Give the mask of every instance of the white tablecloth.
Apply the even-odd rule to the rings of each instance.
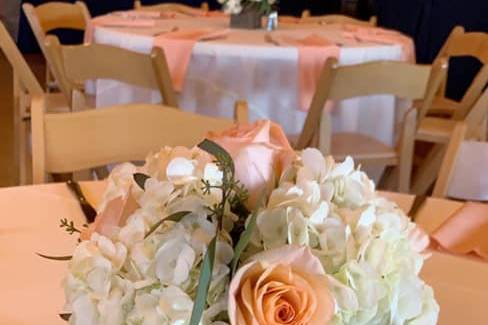
[[[76,243],[76,236],[70,236],[58,227],[60,218],[68,218],[79,224],[85,222],[82,213],[72,194],[64,184],[48,184],[50,185],[20,187],[0,189],[0,206],[2,210],[0,218],[0,325],[44,325],[67,324],[56,315],[63,309],[64,296],[61,284],[63,277],[66,273],[66,262],[60,262],[45,260],[34,254],[38,252],[55,255],[70,255]],[[488,310],[485,305],[488,300],[488,263],[475,261],[462,257],[458,257],[434,252],[432,257],[427,261],[421,274],[424,280],[432,286],[441,308],[439,325],[485,325],[488,319]],[[420,212],[418,223],[430,232],[461,205],[457,202],[431,199]],[[96,206],[105,186],[103,182],[82,183],[82,189],[90,202]],[[412,201],[411,197],[403,195],[383,193],[398,201],[401,206],[408,209]]]
[[[241,99],[247,100],[249,104],[251,121],[258,119],[271,119],[281,124],[288,135],[296,135],[300,133],[307,113],[299,110],[298,77],[298,49],[293,47],[278,47],[264,41],[264,31],[233,31],[233,36],[223,40],[199,42],[194,47],[184,86],[179,98],[180,107],[187,111],[216,116],[232,117],[234,101]],[[368,134],[387,144],[394,144],[396,123],[402,120],[406,108],[405,104],[391,96],[382,95],[347,100],[337,105],[332,114],[334,132],[347,131]],[[129,28],[96,27],[93,38],[96,43],[108,44],[148,54],[153,46],[155,28]],[[343,65],[360,63],[377,60],[399,60],[403,57],[401,44],[361,43],[341,46],[339,62]],[[159,102],[160,98],[158,93],[125,85],[119,82],[103,80],[97,83],[97,107],[138,101],[149,102]],[[177,19],[158,21],[158,28],[205,26],[226,28],[221,18],[192,18],[192,21]],[[320,31],[336,41],[341,41],[341,36],[337,26],[321,27]],[[318,27],[308,27],[316,31]]]

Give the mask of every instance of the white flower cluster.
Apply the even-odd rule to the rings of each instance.
[[[196,294],[201,265],[208,246],[217,231],[217,221],[208,219],[209,209],[222,200],[221,188],[224,175],[209,155],[199,149],[165,148],[157,154],[148,157],[144,166],[139,168],[131,164],[120,165],[111,174],[93,233],[75,249],[65,281],[66,309],[71,312],[70,323],[77,325],[183,325],[189,323]],[[439,310],[431,289],[418,276],[424,260],[418,240],[415,226],[396,205],[377,196],[373,182],[355,166],[350,157],[340,164],[322,155],[317,149],[307,149],[299,154],[283,174],[268,198],[266,207],[258,211],[255,230],[241,261],[263,251],[282,247],[288,244],[309,246],[324,268],[335,303],[335,314],[331,324],[355,324],[430,325],[436,323]],[[218,237],[215,262],[207,300],[208,306],[203,315],[201,325],[226,325],[230,271],[229,265],[234,255],[233,244],[229,234],[237,217],[226,207],[222,231]],[[133,203],[127,216],[104,214],[118,200],[128,206]],[[143,191],[133,178],[136,172],[148,175]],[[167,221],[156,227],[157,223],[179,212],[189,212],[177,221]],[[202,189],[202,180],[210,186],[209,194]]]
[[[129,195],[134,197],[139,207],[129,216],[124,225],[114,228],[109,238],[94,232],[89,240],[81,242],[75,251],[69,265],[69,273],[65,280],[67,310],[71,311],[70,323],[78,325],[112,325],[123,324],[136,325],[187,324],[191,316],[201,263],[209,243],[216,233],[216,223],[207,220],[208,208],[221,197],[218,189],[208,195],[202,193],[201,184],[202,178],[214,185],[222,181],[222,174],[209,156],[199,149],[167,148],[148,158],[145,166],[140,169],[131,164],[121,165],[112,172],[101,211],[116,197]],[[229,264],[233,256],[233,250],[230,242],[221,236],[217,244],[216,260],[208,298],[209,307],[204,314],[203,324],[221,325],[226,323],[213,320],[222,312],[226,312],[226,292],[229,279]],[[144,237],[157,222],[179,211],[191,211],[179,222],[166,222],[147,238]],[[137,170],[151,176],[145,183],[144,191],[134,183],[133,175]]]
[[[308,245],[321,261],[329,277],[336,304],[336,313],[332,324],[436,324],[439,309],[431,289],[418,277],[424,258],[416,249],[415,244],[410,238],[416,227],[396,205],[377,196],[373,182],[362,172],[355,168],[351,157],[338,164],[331,158],[325,159],[317,149],[306,149],[282,177],[277,188],[271,193],[267,207],[258,214],[256,231],[247,252],[248,256],[262,250],[280,247],[286,244]]]
[[[228,14],[239,14],[247,4],[253,4],[255,3],[260,5],[264,3],[264,7],[270,8],[272,6],[278,1],[274,0],[218,0],[218,1],[223,7],[224,12]]]

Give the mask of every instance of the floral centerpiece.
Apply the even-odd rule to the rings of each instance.
[[[431,289],[418,276],[424,260],[422,253],[428,240],[396,205],[378,196],[372,181],[354,165],[350,157],[340,164],[311,148],[295,154],[280,128],[268,121],[262,121],[250,126],[241,126],[220,134],[213,134],[196,148],[166,148],[148,157],[144,166],[120,165],[112,171],[95,223],[80,231],[71,223],[70,232],[81,232],[81,240],[69,262],[69,271],[64,281],[66,296],[66,320],[75,325],[158,324],[251,325],[288,324],[294,325],[361,324],[436,324],[439,309]]]
[[[270,14],[277,2],[277,0],[217,0],[222,5],[224,12],[231,15],[231,27],[255,29],[261,27],[261,17]]]

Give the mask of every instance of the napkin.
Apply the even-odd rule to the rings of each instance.
[[[346,38],[353,38],[358,41],[369,42],[383,44],[392,44],[390,45],[399,44],[402,48],[402,59],[405,61],[414,63],[415,59],[414,44],[412,39],[398,32],[374,27],[368,27],[349,24],[343,24],[343,36]]]
[[[163,49],[165,53],[174,86],[176,90],[181,91],[191,57],[193,48],[197,41],[208,40],[224,37],[229,33],[229,29],[196,28],[194,29],[187,29],[166,33],[155,38],[154,45]]]
[[[155,11],[147,11],[135,10],[132,10],[128,11],[117,11],[110,14],[108,15],[111,16],[134,19],[157,19],[162,17],[161,12]]]
[[[488,205],[477,203],[467,203],[445,221],[431,236],[433,242],[439,246],[439,248],[451,253],[465,255],[475,255],[484,259],[488,259]]]
[[[139,19],[126,18],[122,16],[105,16],[103,20],[96,21],[96,26],[115,27],[153,27],[156,23],[154,19],[148,19],[144,18],[144,19],[139,18]]]
[[[340,53],[340,48],[335,43],[320,35],[316,34],[311,34],[304,37],[294,37],[287,35],[273,36],[273,41],[281,45],[290,46],[294,46],[298,48],[299,56],[299,73],[300,109],[303,111],[307,111],[310,105],[316,89],[316,86],[325,62],[328,58],[333,57],[338,58]]]
[[[115,15],[107,15],[105,16],[97,17],[89,22],[86,29],[84,37],[84,42],[89,43],[93,41],[94,32],[95,28],[100,26],[105,27],[129,27],[140,28],[153,27],[156,25],[156,21],[153,19],[128,19],[121,16]]]

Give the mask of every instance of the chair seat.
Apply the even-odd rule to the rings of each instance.
[[[46,110],[50,113],[54,113],[69,112],[70,108],[68,103],[63,93],[49,93],[45,94],[46,106]]]
[[[456,121],[442,118],[430,117],[426,117],[421,121],[417,131],[416,140],[426,141],[430,142],[439,143],[447,143],[449,140],[456,123]]]
[[[394,148],[387,145],[369,136],[357,133],[339,133],[332,136],[331,145],[331,154],[338,160],[342,160],[349,156],[353,157],[355,161],[362,163],[374,162],[375,164],[379,164],[389,166],[398,165],[398,155]]]
[[[452,116],[455,111],[460,108],[460,103],[456,101],[443,97],[436,97],[433,101],[432,105],[429,110],[427,114],[430,116],[448,116],[448,117]]]

